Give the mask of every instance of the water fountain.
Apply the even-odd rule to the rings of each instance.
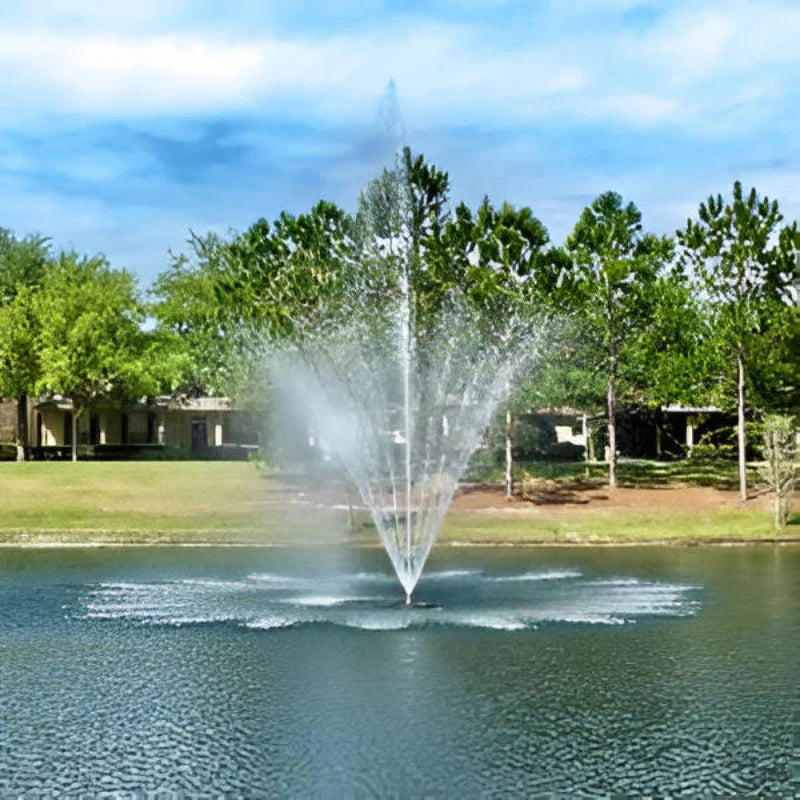
[[[491,307],[478,301],[466,278],[431,292],[431,257],[425,251],[414,196],[408,192],[408,170],[399,167],[372,184],[372,195],[362,199],[355,257],[349,267],[347,288],[329,319],[314,318],[306,323],[296,349],[291,352],[291,378],[308,404],[325,445],[336,454],[361,493],[403,588],[408,604],[463,471],[506,388],[514,370],[535,349],[531,316],[522,317],[511,303]],[[477,245],[465,255],[464,268],[479,267],[480,256]],[[480,266],[491,271],[499,266],[485,260]]]

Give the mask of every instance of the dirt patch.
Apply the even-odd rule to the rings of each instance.
[[[451,508],[457,512],[520,515],[529,514],[540,518],[550,516],[607,513],[680,512],[707,512],[726,509],[739,509],[766,511],[770,509],[770,496],[765,492],[751,491],[746,504],[740,501],[738,492],[707,487],[673,485],[660,488],[619,488],[615,490],[579,483],[569,484],[543,481],[533,489],[531,499],[524,499],[517,495],[510,499],[504,497],[503,487],[491,485],[471,485],[460,487],[455,496]]]

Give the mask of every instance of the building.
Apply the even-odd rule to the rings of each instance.
[[[164,458],[247,458],[248,453],[258,447],[258,424],[253,414],[236,407],[228,398],[212,397],[184,398],[158,397],[151,401],[116,406],[101,402],[81,414],[77,422],[77,443],[81,457],[103,459],[141,457]],[[59,458],[67,455],[72,445],[73,428],[72,424],[73,408],[71,400],[56,396],[27,401],[28,452],[35,459]],[[12,444],[16,437],[16,401],[0,402],[0,443]]]

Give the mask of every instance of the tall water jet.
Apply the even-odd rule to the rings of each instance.
[[[526,269],[547,235],[536,219],[508,208],[499,213],[485,202],[475,218],[463,205],[451,216],[445,208],[447,177],[405,151],[403,161],[372,183],[365,192],[348,241],[337,254],[338,271],[322,305],[300,323],[293,347],[283,353],[282,380],[290,380],[311,411],[323,443],[338,456],[366,503],[410,605],[412,595],[461,476],[515,370],[533,354],[539,329],[526,298]],[[523,233],[541,230],[541,243]]]

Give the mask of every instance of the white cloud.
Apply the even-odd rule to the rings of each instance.
[[[138,28],[160,25],[165,20],[178,14],[186,8],[188,0],[138,0],[126,3],[113,3],[106,0],[25,0],[25,3],[8,3],[0,6],[0,27],[8,29],[22,25],[38,25],[52,29],[79,29],[85,31],[129,31],[133,25]]]
[[[476,0],[444,0],[415,15],[389,14],[378,0],[369,3],[369,22],[331,32],[298,21],[287,0],[280,11],[254,0],[222,13],[190,0],[149,0],[117,6],[102,0],[33,0],[0,8],[0,104],[5,128],[48,143],[43,151],[7,135],[0,142],[0,222],[24,231],[42,228],[84,249],[108,246],[123,234],[108,228],[107,208],[147,202],[146,189],[153,189],[153,209],[128,210],[131,233],[122,250],[124,264],[143,244],[141,225],[172,232],[159,239],[152,262],[160,262],[164,238],[178,246],[189,224],[199,229],[229,222],[235,206],[244,221],[283,207],[298,208],[332,186],[357,186],[367,172],[355,143],[351,155],[337,161],[341,141],[327,131],[364,131],[375,118],[379,95],[393,77],[410,140],[438,159],[476,200],[484,191],[534,205],[557,235],[568,230],[585,199],[574,197],[616,187],[653,211],[649,221],[667,231],[682,222],[687,208],[710,191],[729,187],[741,163],[783,161],[790,166],[752,176],[751,181],[778,196],[794,214],[800,206],[794,154],[799,150],[795,108],[800,64],[800,3],[777,0],[654,0],[636,17],[639,0],[579,0],[526,5],[497,3],[483,16]],[[261,193],[242,199],[244,179],[232,161],[230,179],[214,190],[161,191],[173,185],[155,156],[124,150],[106,157],[74,132],[101,119],[121,120],[142,131],[195,125],[192,115],[211,117],[241,112],[257,118],[300,120],[311,133],[288,144],[298,170],[326,170],[327,185],[270,175]],[[67,187],[61,196],[54,178],[44,191],[24,174],[46,175],[46,159],[68,162],[54,170]],[[246,132],[248,153],[268,146],[255,125]],[[647,145],[628,155],[620,152],[641,134]],[[91,197],[104,186],[124,187],[102,200]],[[164,209],[203,208],[166,219]],[[358,0],[346,0],[347,12],[354,18]],[[336,15],[337,2],[325,0],[326,13]],[[3,175],[22,175],[22,183],[4,182]]]
[[[0,86],[0,100],[26,114],[55,112],[129,117],[243,109],[261,111],[277,103],[301,115],[339,120],[356,118],[373,113],[377,93],[391,76],[398,82],[406,107],[425,121],[445,118],[454,113],[473,117],[477,110],[491,117],[510,118],[541,113],[554,96],[571,94],[586,88],[590,82],[587,72],[567,59],[556,59],[545,49],[519,47],[508,50],[481,41],[480,31],[466,26],[416,23],[401,29],[377,29],[362,33],[315,38],[261,37],[240,40],[194,35],[85,35],[38,30],[0,32],[0,69],[7,79]]]
[[[31,90],[41,93],[44,107],[68,112],[137,114],[161,113],[173,110],[193,110],[235,104],[253,92],[263,60],[260,48],[251,44],[226,44],[171,35],[154,37],[86,36],[45,32],[20,33],[0,32],[0,66],[26,94]]]
[[[269,111],[336,122],[372,115],[378,94],[390,77],[396,80],[410,127],[469,121],[534,122],[549,116],[644,126],[676,124],[719,130],[727,113],[735,114],[736,96],[745,94],[757,112],[760,99],[775,101],[792,85],[800,57],[800,6],[779,0],[660,4],[660,14],[645,32],[626,29],[623,22],[598,28],[562,11],[563,32],[538,35],[534,17],[527,38],[503,22],[502,10],[482,24],[409,17],[379,22],[346,34],[252,32],[244,38],[221,20],[218,29],[185,26],[165,33],[165,12],[150,0],[134,5],[138,12],[117,11],[99,0],[84,4],[71,0],[54,0],[55,15],[83,20],[84,28],[46,24],[44,0],[34,0],[27,29],[11,17],[0,30],[0,104],[21,115],[58,113],[134,117],[202,112]],[[628,0],[614,0],[613,7],[595,0],[579,0],[587,14],[603,14],[610,19],[636,5]],[[182,0],[166,3],[174,27],[177,11],[192,9]]]
[[[800,63],[800,4],[771,0],[759,3],[740,0],[736,2],[688,5],[668,15],[650,32],[638,41],[639,59],[654,59],[669,79],[678,81],[707,80],[718,74],[750,72],[765,67]]]
[[[669,20],[667,25],[644,37],[640,43],[642,58],[655,58],[663,65],[669,65],[669,80],[681,83],[705,75],[720,64],[725,57],[735,26],[728,13],[701,12]]]

